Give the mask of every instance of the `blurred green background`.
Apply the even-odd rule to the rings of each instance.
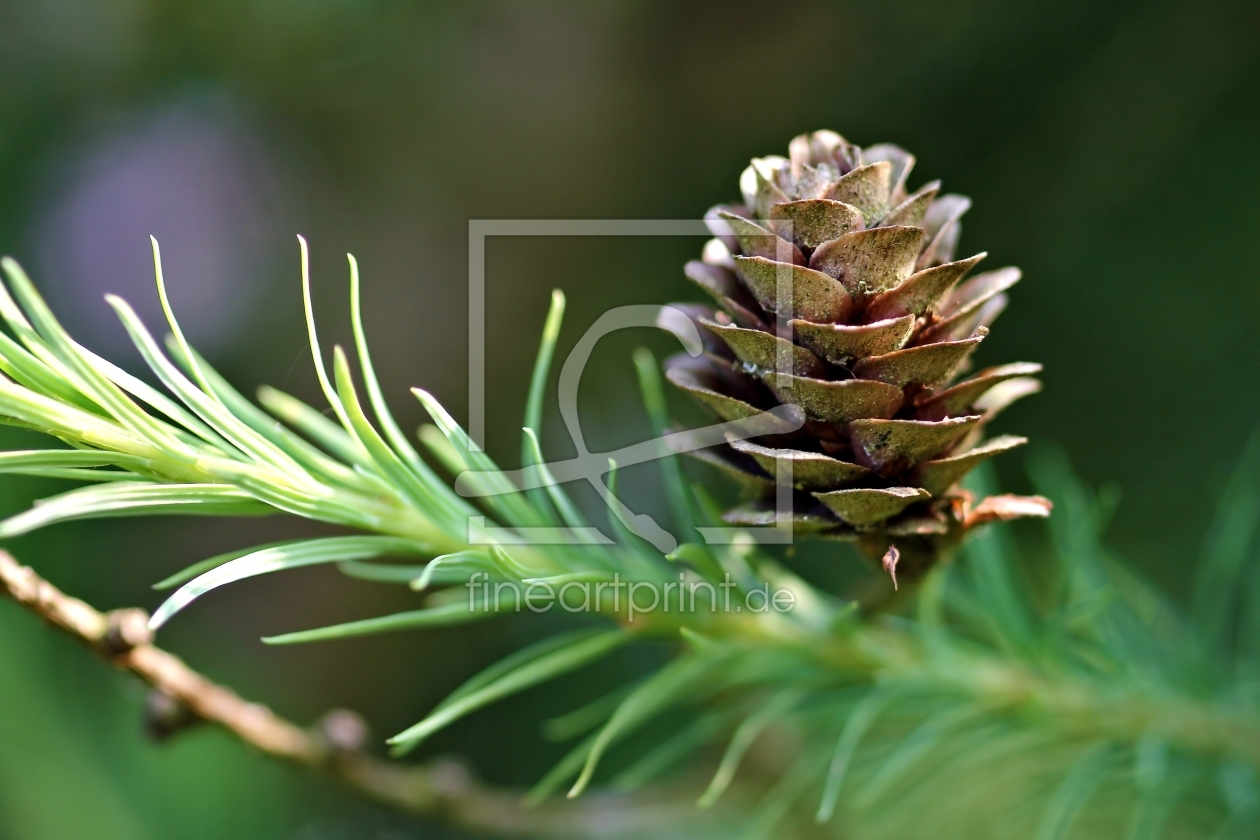
[[[863,144],[893,140],[919,155],[913,184],[935,178],[974,199],[960,250],[1024,268],[1025,279],[981,354],[982,364],[1031,359],[1046,364],[1046,391],[1005,414],[1001,429],[1063,446],[1089,481],[1115,481],[1125,492],[1111,541],[1172,592],[1183,591],[1219,484],[1257,421],[1257,250],[1260,184],[1260,5],[1241,2],[742,2],[475,3],[0,0],[0,251],[18,256],[83,343],[135,366],[136,358],[100,296],[118,291],[156,319],[146,235],[162,240],[172,299],[194,340],[244,391],[266,382],[317,400],[301,325],[295,232],[313,243],[317,305],[327,339],[347,339],[345,251],[355,252],[365,272],[365,312],[381,377],[407,426],[422,419],[405,387],[425,386],[462,418],[466,405],[466,222],[473,218],[693,218],[733,196],[749,156],[783,152],[791,135],[828,126]],[[139,733],[140,689],[10,604],[0,604],[0,838],[397,838],[449,836],[385,813],[249,753],[216,732],[196,731],[157,747]],[[408,596],[318,569],[244,582],[203,600],[166,630],[161,641],[200,669],[302,722],[335,705],[362,710],[382,738],[413,722],[465,676],[543,631],[536,619],[282,650],[263,648],[258,636],[404,608]],[[489,448],[512,464],[533,351],[552,287],[564,287],[571,304],[561,352],[607,306],[698,298],[680,272],[699,239],[492,241],[488,261]],[[102,608],[157,605],[151,582],[214,553],[308,530],[283,519],[239,522],[168,520],[64,526],[13,542],[12,551],[60,586]],[[528,783],[559,753],[538,738],[536,724],[563,699],[594,691],[600,672],[539,690],[449,730],[429,752],[462,751],[489,780]],[[581,400],[590,444],[608,448],[647,436],[627,352],[640,342],[669,353],[669,341],[646,333],[606,341],[586,375]],[[8,478],[0,487],[4,514],[56,490],[50,483]],[[852,562],[839,549],[813,547],[811,569]],[[653,510],[650,477],[629,476],[639,509]],[[554,457],[569,446],[553,420],[544,444]],[[1018,457],[1001,467],[1011,489],[1023,489]],[[5,448],[32,444],[8,433]]]

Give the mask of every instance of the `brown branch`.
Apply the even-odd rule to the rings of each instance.
[[[0,591],[53,625],[80,639],[111,664],[135,675],[196,718],[222,727],[265,755],[332,777],[370,799],[406,812],[431,817],[474,832],[517,835],[590,836],[677,826],[682,819],[694,819],[694,810],[674,801],[596,795],[575,803],[545,804],[531,808],[522,804],[520,792],[491,788],[479,782],[461,765],[450,760],[419,766],[385,761],[363,751],[352,731],[348,738],[337,735],[354,729],[352,713],[334,712],[324,717],[325,726],[307,730],[281,717],[262,704],[252,703],[191,669],[180,658],[153,645],[144,611],[130,608],[103,614],[83,601],[67,596],[28,567],[20,566],[10,555],[0,550]]]

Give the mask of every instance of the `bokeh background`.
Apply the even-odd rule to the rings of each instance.
[[[422,420],[405,387],[423,385],[462,417],[466,409],[466,225],[471,218],[694,218],[737,193],[737,176],[751,155],[783,152],[791,135],[828,126],[863,144],[893,140],[919,155],[913,183],[935,178],[973,198],[961,248],[1026,272],[980,361],[1035,360],[1046,364],[1046,391],[1004,415],[1002,429],[1063,447],[1086,478],[1123,489],[1110,541],[1174,594],[1183,590],[1219,485],[1257,422],[1260,202],[1260,5],[1222,0],[1171,2],[764,2],[449,3],[178,0],[0,0],[0,251],[18,256],[83,343],[134,366],[138,360],[101,297],[118,291],[156,322],[147,235],[161,239],[173,301],[195,343],[245,391],[265,382],[317,399],[301,324],[295,232],[313,243],[317,309],[329,339],[347,338],[345,251],[355,252],[365,272],[365,313],[382,379],[406,425]],[[385,813],[250,754],[218,733],[199,730],[157,747],[139,733],[140,689],[12,606],[0,603],[0,838],[412,838],[450,835]],[[541,632],[539,621],[520,621],[282,650],[263,648],[258,636],[407,607],[407,595],[317,569],[235,585],[201,601],[164,632],[163,642],[207,673],[303,722],[336,705],[362,710],[382,738],[412,723],[469,673]],[[571,304],[561,351],[607,306],[697,298],[680,271],[700,240],[494,240],[489,251],[490,449],[513,464],[529,368],[551,288],[563,287]],[[60,526],[9,547],[57,584],[102,608],[157,605],[151,582],[218,551],[307,531],[297,522],[160,520]],[[528,783],[558,754],[536,734],[546,712],[610,675],[596,672],[477,716],[436,739],[429,752],[459,751],[493,781]],[[647,436],[627,353],[640,343],[668,353],[669,341],[647,333],[608,340],[583,379],[582,406],[590,443],[607,448]],[[55,486],[15,477],[0,483],[2,512],[17,511]],[[852,559],[834,548],[805,551],[811,574],[825,575]],[[655,509],[650,476],[629,476],[639,509]],[[558,457],[569,445],[552,421],[544,445]],[[1016,457],[1001,467],[1008,486],[1023,489]],[[5,448],[32,443],[8,432]]]

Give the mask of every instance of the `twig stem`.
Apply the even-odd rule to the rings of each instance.
[[[104,613],[66,594],[0,550],[0,591],[53,625],[84,642],[102,658],[173,699],[198,718],[222,727],[265,755],[332,777],[370,799],[406,812],[432,817],[473,832],[511,835],[589,836],[594,833],[675,825],[688,809],[681,803],[596,795],[583,802],[525,807],[519,792],[492,788],[477,781],[461,764],[447,760],[419,766],[384,761],[356,747],[339,747],[320,731],[304,728],[194,671],[180,658],[153,645],[142,610],[127,609]]]

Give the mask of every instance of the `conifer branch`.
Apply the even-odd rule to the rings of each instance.
[[[729,745],[703,803],[720,797],[765,722],[791,753],[739,795],[723,797],[751,813],[751,837],[779,836],[801,807],[856,837],[910,837],[917,813],[933,812],[949,838],[991,835],[990,815],[1005,814],[1001,835],[1058,838],[1083,810],[1100,824],[1098,836],[1123,836],[1124,826],[1179,825],[1169,836],[1254,836],[1260,815],[1260,701],[1252,688],[1260,663],[1260,594],[1246,561],[1257,554],[1260,442],[1245,456],[1208,543],[1194,611],[1188,617],[1099,541],[1114,501],[1079,482],[1063,458],[1037,457],[1029,473],[1038,492],[1056,502],[1042,553],[1027,558],[1004,532],[978,529],[950,565],[940,543],[898,537],[899,603],[876,616],[801,579],[760,549],[750,533],[712,545],[700,529],[732,524],[709,494],[665,458],[663,476],[679,504],[677,549],[665,555],[630,525],[641,517],[617,500],[615,460],[601,486],[615,540],[531,544],[522,534],[597,531],[556,481],[538,446],[536,412],[527,410],[520,483],[513,481],[429,393],[413,391],[434,423],[419,430],[419,452],[395,422],[374,374],[357,303],[357,266],[351,261],[352,315],[361,392],[346,351],[336,347],[326,371],[307,294],[307,321],[317,375],[336,420],[276,390],[263,390],[256,408],[186,344],[171,312],[166,352],[122,301],[112,300],[164,393],[86,350],[64,331],[17,263],[5,259],[0,301],[0,379],[0,423],[44,432],[70,447],[0,453],[0,472],[88,482],[0,523],[0,540],[60,522],[108,516],[287,514],[347,527],[356,534],[255,546],[206,559],[158,584],[178,588],[146,623],[139,611],[101,615],[85,605],[57,598],[28,572],[13,578],[22,601],[149,681],[178,664],[175,701],[281,759],[333,775],[374,797],[476,829],[578,835],[597,823],[602,833],[643,826],[664,813],[675,828],[684,814],[650,798],[549,805],[547,797],[566,789],[571,798],[606,782],[619,791],[635,791],[707,746]],[[484,669],[389,743],[401,755],[459,719],[651,637],[676,643],[672,661],[563,716],[574,747],[529,793],[538,811],[475,785],[451,793],[434,770],[403,770],[321,740],[215,686],[152,646],[146,634],[210,591],[242,579],[315,564],[330,564],[349,577],[408,586],[422,596],[421,609],[273,636],[268,643],[291,644],[492,619],[502,596],[534,586],[595,588],[587,610],[607,620],[546,638]],[[951,495],[952,538],[985,522],[1048,513],[1045,498],[1000,496],[981,463]],[[638,354],[639,379],[655,427],[664,428],[664,400],[650,354]],[[555,296],[528,405],[540,402],[564,298]],[[793,595],[788,611],[752,609],[752,595],[772,588]],[[631,608],[627,582],[661,592],[649,607]],[[708,608],[695,609],[696,586],[711,589]],[[646,726],[677,724],[659,743]],[[943,459],[939,470],[977,465]],[[430,461],[456,478],[452,489]],[[693,597],[683,610],[682,582]]]

